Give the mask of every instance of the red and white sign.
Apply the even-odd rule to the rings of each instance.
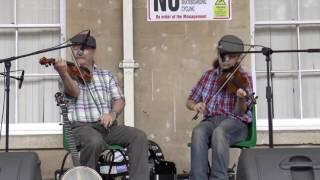
[[[231,0],[147,0],[148,4],[147,11],[147,20],[150,21],[191,21],[214,20],[231,20]]]

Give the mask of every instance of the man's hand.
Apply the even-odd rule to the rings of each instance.
[[[246,91],[245,91],[241,88],[239,88],[236,92],[236,96],[240,98],[244,98],[248,96],[247,95]]]
[[[111,126],[113,122],[116,118],[116,112],[109,112],[111,113],[106,113],[100,116],[101,117],[97,120],[101,123],[100,124],[107,128]]]
[[[246,91],[245,91],[241,88],[239,88],[236,93],[237,99],[234,111],[236,114],[241,115],[246,112],[247,108],[246,99],[247,95]]]
[[[204,102],[200,102],[196,104],[195,104],[193,108],[195,111],[202,113],[205,111],[206,106]]]
[[[54,64],[54,67],[57,72],[61,75],[65,75],[67,72],[67,65],[65,61],[60,58],[56,60]]]

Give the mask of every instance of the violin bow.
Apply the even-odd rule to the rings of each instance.
[[[220,92],[226,85],[231,79],[235,73],[240,67],[241,62],[243,61],[247,54],[245,54],[241,56],[240,60],[237,64],[236,67],[233,72],[232,71],[226,80],[217,91],[207,102],[209,103],[212,99],[214,99],[217,94],[220,93]],[[192,120],[197,120],[200,112],[198,110],[196,114],[194,115],[196,116],[193,116]],[[249,51],[252,47],[251,47],[247,50]]]
[[[75,54],[73,50],[70,47],[72,59],[74,61],[75,65],[79,71],[80,73],[81,78],[85,86],[89,92],[96,106],[100,116],[102,115],[102,112],[98,105],[97,101],[94,97],[93,94],[84,78],[83,74],[80,70],[80,66],[78,62],[76,60]]]

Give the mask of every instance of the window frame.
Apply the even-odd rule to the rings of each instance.
[[[299,91],[300,109],[300,118],[281,119],[277,118],[273,118],[273,130],[320,130],[320,123],[319,118],[303,118],[303,109],[302,86],[302,73],[307,72],[320,72],[320,69],[308,70],[310,69],[302,69],[301,64],[301,53],[297,53],[298,61],[298,70],[286,71],[279,71],[275,70],[271,72],[279,73],[294,72],[298,74]],[[291,21],[256,21],[255,16],[255,0],[250,0],[250,28],[251,44],[255,44],[255,31],[256,27],[269,26],[273,25],[277,26],[286,25],[296,25],[297,44],[297,48],[300,49],[300,25],[320,25],[320,20],[314,21],[300,21],[302,20],[295,21],[289,20]],[[251,66],[253,81],[254,91],[256,92],[257,87],[256,86],[256,73],[264,73],[267,71],[256,71],[255,64],[255,54],[251,54]],[[257,121],[257,130],[266,131],[268,130],[268,118],[257,118],[256,123]],[[298,15],[298,19],[300,19],[300,0],[297,0]],[[267,109],[261,110],[257,106],[256,111],[258,115],[259,111],[267,111]],[[261,97],[266,101],[265,97]]]
[[[21,29],[31,29],[33,28],[40,29],[42,28],[60,30],[60,42],[64,42],[66,39],[66,0],[59,0],[59,4],[60,12],[59,14],[60,24],[17,24],[17,0],[14,0],[13,6],[13,12],[14,20],[15,24],[0,24],[0,29],[13,29],[15,32],[15,56],[19,55],[18,54],[18,46],[19,36],[18,31]],[[53,134],[62,134],[62,127],[57,123],[52,123],[45,122],[41,123],[21,123],[9,124],[9,135],[32,135]],[[19,91],[17,82],[16,80],[15,88],[10,90],[15,92],[15,108],[14,117],[9,117],[15,119],[15,122],[18,122],[18,116],[19,112],[18,103],[18,91]],[[32,77],[47,76],[45,77],[54,76],[60,76],[57,74],[52,74],[30,73],[26,73],[24,77]],[[66,58],[66,49],[61,49],[60,51],[61,57]],[[3,124],[2,134],[0,134],[5,136],[6,128]],[[16,62],[16,66],[11,66],[16,69],[18,68],[18,64]],[[18,76],[17,72],[12,75]]]

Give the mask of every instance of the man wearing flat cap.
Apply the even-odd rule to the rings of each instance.
[[[213,67],[205,72],[200,79],[192,89],[187,100],[186,105],[188,109],[199,113],[203,114],[203,120],[193,129],[192,134],[191,157],[191,176],[192,180],[228,180],[229,148],[232,145],[243,140],[247,137],[247,124],[251,122],[252,115],[249,109],[249,105],[248,94],[252,94],[252,81],[250,75],[240,67],[237,71],[242,78],[247,83],[247,87],[242,87],[240,82],[233,82],[240,85],[235,87],[235,92],[228,91],[228,88],[222,88],[223,84],[218,84],[222,77],[237,65],[240,59],[240,53],[244,50],[242,40],[233,35],[224,35],[219,41],[217,49],[218,58],[213,62]],[[211,170],[208,172],[208,149],[212,147],[212,163]],[[237,81],[235,78],[231,81]]]
[[[77,144],[80,148],[80,161],[81,165],[90,167],[96,170],[98,160],[100,155],[106,148],[106,144],[118,144],[128,148],[129,164],[129,174],[130,180],[145,180],[149,179],[148,157],[148,144],[146,136],[144,132],[135,128],[122,125],[117,125],[117,118],[124,108],[125,104],[125,99],[117,80],[111,71],[99,69],[96,65],[94,59],[96,47],[96,41],[94,37],[86,34],[79,34],[70,39],[73,44],[72,51],[78,64],[83,67],[88,69],[92,74],[91,80],[87,81],[81,81],[74,79],[68,74],[66,62],[60,59],[55,63],[54,67],[59,74],[62,80],[63,86],[62,90],[69,100],[68,112],[71,123],[72,130]]]

